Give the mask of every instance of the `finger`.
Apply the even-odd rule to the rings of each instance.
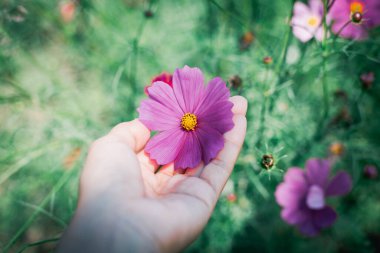
[[[199,177],[202,172],[204,167],[204,163],[202,162],[195,168],[189,168],[187,169],[185,174],[190,176],[194,176]]]
[[[156,172],[156,171],[159,167],[155,160],[151,159],[150,160],[149,154],[148,154],[143,150],[137,154],[138,159],[140,162],[142,169],[146,169],[150,171],[152,173]]]
[[[150,137],[150,131],[137,119],[134,120],[129,122],[124,122],[119,124],[112,129],[108,135],[111,135],[116,137],[122,142],[126,144],[136,152],[136,153],[142,150],[145,146]]]
[[[215,191],[217,196],[219,196],[225,184],[231,173],[240,151],[243,143],[246,131],[246,127],[247,123],[245,116],[239,114],[232,117],[235,125],[233,129],[224,135],[225,140],[225,144],[223,149],[213,161],[205,167],[203,171],[199,177],[207,182],[208,182]],[[213,200],[216,202],[217,199]]]
[[[234,104],[232,110],[232,111],[235,115],[239,114],[240,115],[245,115],[246,113],[248,104],[246,99],[244,97],[240,96],[234,96],[229,99],[229,100]]]
[[[144,190],[142,182],[142,178],[140,169],[140,164],[136,156],[135,152],[142,149],[149,138],[149,132],[143,124],[137,120],[122,123],[113,128],[107,135],[97,140],[91,145],[81,177],[81,196],[87,196],[96,197],[96,195],[112,190],[116,190],[120,191],[128,186],[126,195],[142,195]]]

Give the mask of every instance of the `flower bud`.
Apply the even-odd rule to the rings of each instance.
[[[343,144],[339,142],[335,142],[330,145],[329,150],[331,154],[337,156],[341,156],[344,152],[344,148]]]
[[[231,83],[232,88],[237,89],[241,87],[243,83],[242,79],[237,75],[235,75],[229,78],[230,85]]]
[[[375,79],[374,73],[372,72],[367,72],[369,73],[365,73],[361,74],[360,78],[362,86],[362,88],[367,90],[371,88],[373,83]]]
[[[151,18],[155,15],[154,14],[151,10],[148,10],[144,11],[144,16],[147,18]]]
[[[268,56],[267,56],[263,58],[263,63],[267,65],[269,65],[273,63],[273,61],[272,57]]]
[[[272,154],[266,154],[262,156],[261,165],[263,168],[268,170],[274,166],[274,159]]]
[[[245,33],[240,37],[239,42],[240,50],[242,51],[247,50],[252,43],[253,43],[254,39],[255,38],[253,33],[250,31],[249,31]]]
[[[233,193],[229,193],[226,197],[228,202],[232,202],[230,203],[236,202],[237,198],[237,196]]]
[[[61,4],[60,8],[60,12],[61,18],[64,22],[68,23],[72,21],[74,18],[76,10],[76,5],[74,1],[68,1],[70,2],[66,2],[62,4]]]
[[[377,178],[378,174],[377,168],[375,166],[371,165],[367,165],[366,167],[365,165],[363,172],[364,176],[370,179],[374,179]]]
[[[363,14],[359,12],[355,12],[353,13],[352,13],[351,17],[351,21],[356,24],[360,24],[363,18]]]

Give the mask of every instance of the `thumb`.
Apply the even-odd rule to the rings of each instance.
[[[150,132],[138,119],[132,121],[121,123],[116,126],[105,136],[95,141],[90,148],[81,177],[80,188],[81,199],[90,199],[95,198],[100,194],[110,194],[114,195],[122,191],[124,195],[135,196],[142,196],[144,193],[140,164],[137,158],[136,153],[143,149],[150,136]],[[123,189],[127,187],[128,185],[128,189]]]

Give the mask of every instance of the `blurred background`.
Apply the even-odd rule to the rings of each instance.
[[[249,100],[248,131],[243,150],[212,217],[202,235],[188,248],[186,252],[380,252],[380,185],[376,173],[369,175],[364,171],[366,166],[380,167],[380,83],[376,80],[364,83],[359,77],[364,73],[372,72],[376,78],[380,75],[380,29],[373,30],[368,40],[359,42],[340,39],[328,44],[330,48],[325,69],[329,110],[324,113],[321,81],[322,45],[314,40],[303,45],[292,35],[289,23],[294,1],[253,0],[249,1],[215,0],[190,1],[162,0],[94,0],[60,1],[38,0],[0,0],[0,247],[6,252],[52,252],[68,223],[76,207],[80,170],[89,145],[94,140],[105,134],[116,124],[137,117],[136,107],[145,96],[144,89],[154,77],[164,71],[171,73],[178,67],[186,65],[200,67],[208,80],[215,76],[220,76],[227,81],[232,93],[244,95]],[[349,195],[329,201],[339,214],[338,221],[315,238],[305,237],[283,221],[273,194],[285,171],[292,166],[304,167],[305,161],[311,157],[329,158],[335,161],[334,169],[345,169],[353,177],[353,190]]]

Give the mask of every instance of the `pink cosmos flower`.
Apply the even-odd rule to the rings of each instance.
[[[329,13],[331,17],[334,21],[332,27],[332,31],[340,36],[344,38],[361,40],[366,38],[368,35],[368,30],[372,28],[380,25],[380,0],[336,0],[333,4],[331,8]]]
[[[155,82],[161,81],[167,84],[172,87],[172,76],[171,74],[166,72],[162,72],[162,73],[156,76],[151,80],[151,84],[150,85],[145,87],[144,90],[144,91],[148,96],[148,88]]]
[[[293,32],[294,36],[298,38],[302,42],[304,43],[310,40],[314,37],[320,42],[323,38],[324,34],[324,30],[322,26],[323,16],[323,2],[320,0],[309,0],[309,5],[305,5],[304,3],[300,2],[295,2],[293,10],[293,16],[291,22],[293,28]]]
[[[334,210],[326,204],[326,197],[338,196],[346,194],[351,190],[352,184],[349,174],[345,172],[340,172],[333,178],[329,180],[330,166],[329,160],[315,159],[309,159],[306,164],[306,170],[299,168],[289,168],[284,177],[284,182],[279,185],[276,190],[275,195],[278,204],[282,207],[281,217],[289,224],[298,227],[299,231],[305,235],[310,236],[314,236],[318,234],[321,229],[331,226],[335,221],[337,216]]]
[[[194,168],[203,161],[206,164],[210,162],[224,146],[223,134],[231,129],[234,125],[232,119],[233,114],[231,110],[233,105],[229,100],[230,93],[224,81],[219,77],[212,79],[206,87],[204,84],[204,78],[200,69],[186,66],[184,68],[175,70],[173,77],[173,87],[171,88],[168,84],[161,81],[155,82],[148,89],[149,98],[143,101],[138,109],[140,121],[151,130],[159,132],[154,137],[150,139],[146,146],[145,151],[150,154],[150,158],[156,160],[157,164],[164,165],[174,162],[174,168],[179,169]]]

